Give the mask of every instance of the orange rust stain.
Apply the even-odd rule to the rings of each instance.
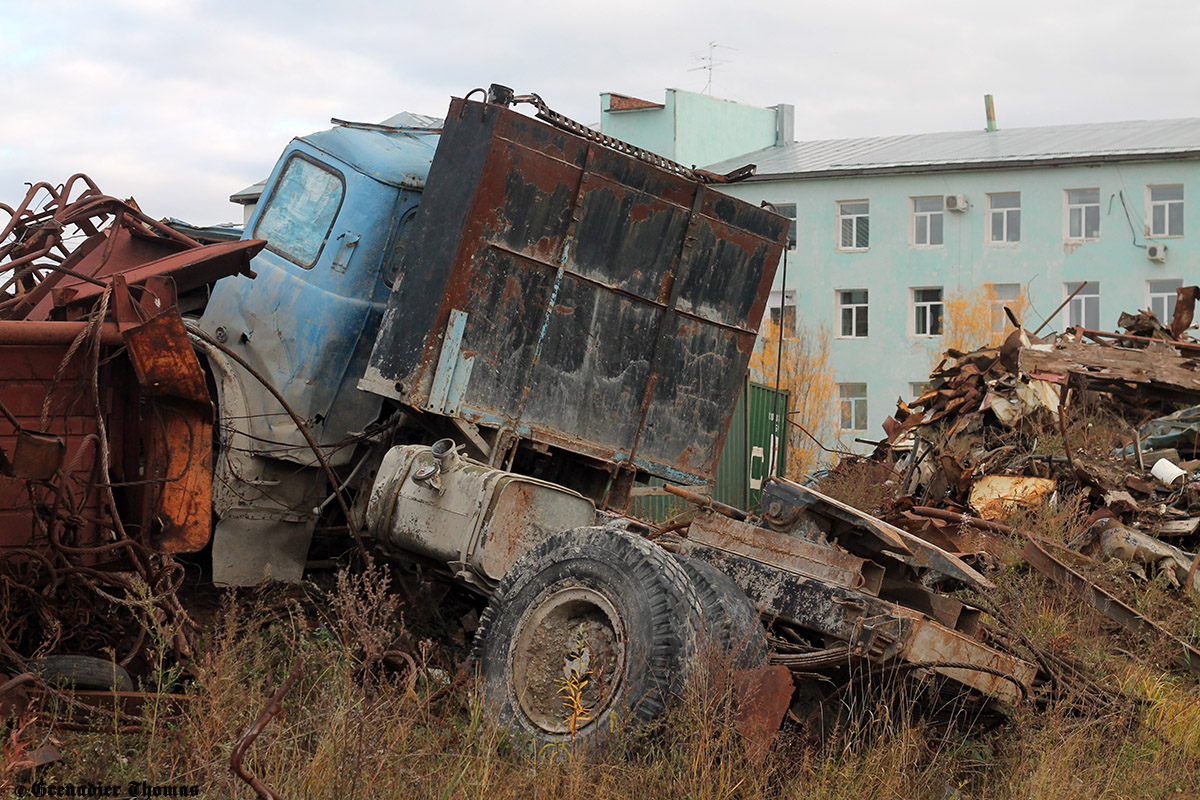
[[[628,216],[630,220],[636,223],[649,219],[653,212],[654,208],[650,203],[637,203],[631,207]]]
[[[505,303],[511,303],[520,297],[521,293],[521,285],[515,276],[509,275],[506,280],[505,286],[501,298]]]

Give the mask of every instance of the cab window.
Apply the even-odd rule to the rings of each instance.
[[[307,269],[315,264],[331,229],[344,196],[344,181],[341,175],[300,154],[293,154],[288,160],[255,227],[254,237],[268,240],[268,249]]]

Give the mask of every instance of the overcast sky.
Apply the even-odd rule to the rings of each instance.
[[[1059,2],[1055,0],[792,2],[672,0],[587,2],[345,2],[152,0],[0,2],[0,202],[18,203],[29,181],[61,182],[74,172],[88,172],[108,194],[135,197],[147,213],[205,224],[241,219],[227,196],[267,174],[289,138],[328,127],[330,117],[376,122],[402,110],[442,116],[451,97],[496,82],[542,95],[553,108],[588,124],[599,119],[599,92],[615,91],[661,102],[666,87],[702,91],[708,77],[699,60],[712,40],[720,44],[712,94],[757,105],[794,104],[798,140],[981,128],[984,93],[993,93],[1000,127],[1199,116],[1200,60],[1195,58],[1200,2]]]

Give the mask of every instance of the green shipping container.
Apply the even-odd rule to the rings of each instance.
[[[785,474],[786,452],[786,417],[790,398],[786,391],[776,392],[773,387],[752,382],[746,379],[734,412],[718,466],[713,497],[718,501],[743,510],[757,511],[761,499],[763,483],[770,474]],[[686,511],[689,505],[681,499],[670,495],[641,495],[633,498],[629,511],[635,516],[656,522],[663,522]],[[656,478],[641,486],[661,487],[666,482]]]

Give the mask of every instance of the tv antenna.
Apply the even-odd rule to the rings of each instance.
[[[701,66],[690,68],[688,71],[705,71],[707,75],[706,83],[702,93],[711,95],[712,93],[714,71],[716,67],[727,64],[732,62],[716,58],[716,49],[737,50],[732,47],[721,45],[715,42],[709,42],[706,53],[702,52],[694,55],[694,60],[699,61]]]

